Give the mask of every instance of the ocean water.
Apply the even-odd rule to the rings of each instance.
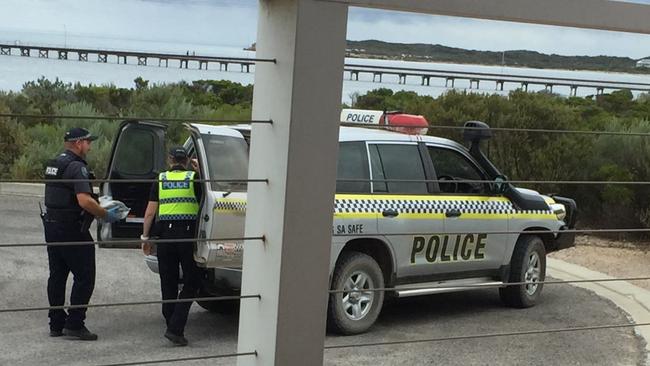
[[[197,63],[190,63],[189,69],[180,69],[177,61],[170,61],[169,67],[159,67],[157,60],[151,59],[148,66],[138,66],[136,59],[129,59],[129,65],[117,64],[116,59],[109,56],[108,63],[97,63],[91,54],[88,62],[76,61],[77,54],[69,54],[69,60],[59,60],[55,58],[21,57],[14,49],[11,56],[0,55],[0,90],[19,91],[24,83],[42,77],[53,79],[57,78],[65,82],[88,84],[111,84],[121,87],[134,87],[134,78],[141,77],[155,84],[204,79],[223,79],[249,85],[254,82],[254,67],[250,73],[242,72],[237,64],[230,65],[230,71],[218,71],[218,65],[211,64],[209,70],[199,70]],[[22,37],[20,41],[0,38],[0,43],[46,45],[98,49],[175,53],[231,57],[255,57],[255,52],[245,51],[244,47],[220,46],[202,44],[180,43],[69,36],[61,43],[61,36],[48,39],[47,35],[37,35],[33,39]],[[564,70],[535,69],[464,64],[432,63],[352,58],[346,58],[348,64],[400,67],[450,71],[477,72],[507,75],[522,75],[559,78],[570,78],[619,82],[650,83],[650,75]],[[359,82],[350,80],[350,75],[346,71],[342,88],[342,102],[349,103],[355,96],[377,88],[389,88],[396,91],[407,90],[423,95],[437,96],[449,90],[445,85],[445,79],[431,79],[431,86],[421,86],[421,78],[413,77],[408,79],[406,84],[398,84],[398,76],[384,75],[383,82],[373,82],[371,74],[361,74]],[[505,94],[520,87],[520,83],[505,83],[503,92],[496,90],[495,82],[482,81],[479,89],[470,89],[469,81],[457,79],[454,89],[482,93],[492,93]],[[595,95],[595,88],[578,88],[578,96]],[[570,93],[569,87],[557,86],[552,91],[566,96]],[[544,90],[542,85],[529,85],[529,91]]]

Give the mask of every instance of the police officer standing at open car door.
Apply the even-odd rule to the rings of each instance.
[[[85,158],[91,147],[91,142],[97,138],[82,128],[72,128],[65,133],[64,139],[65,151],[47,163],[45,174],[45,199],[46,212],[41,214],[43,220],[46,243],[67,242],[93,242],[89,229],[94,217],[101,218],[109,223],[119,221],[117,207],[107,210],[100,206],[93,195],[92,184],[87,180],[92,179]],[[95,276],[95,245],[86,244],[82,245],[48,245],[47,249],[50,273],[47,287],[49,306],[64,306],[67,277],[71,271],[74,277],[70,300],[70,305],[87,305],[94,290]],[[97,340],[97,335],[85,328],[86,308],[74,308],[67,311],[59,309],[49,311],[50,325],[50,336],[55,337],[64,335],[72,339],[87,340]]]
[[[170,170],[160,173],[158,182],[153,184],[145,214],[142,237],[144,253],[151,252],[151,245],[147,241],[154,232],[162,239],[189,239],[195,236],[202,187],[194,182],[195,172],[187,169],[189,160],[186,150],[182,147],[173,147],[169,153]],[[201,281],[200,274],[193,257],[194,247],[192,241],[157,243],[156,248],[163,300],[184,299],[197,297]],[[183,334],[192,302],[181,303],[166,303],[162,305],[162,310],[167,326],[164,336],[176,346],[185,346],[189,343]],[[179,264],[182,269],[183,285],[181,292],[178,292],[179,274]],[[152,226],[157,213],[157,222]]]

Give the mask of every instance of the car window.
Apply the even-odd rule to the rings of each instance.
[[[127,128],[120,135],[120,139],[118,147],[115,153],[114,162],[114,168],[120,175],[146,175],[151,173],[154,169],[154,164],[155,137],[151,131],[137,128]]]
[[[337,180],[336,193],[370,193],[369,170],[366,146],[365,142],[344,142],[339,144],[339,149],[337,167]],[[351,179],[366,180],[362,182],[358,182],[340,181],[343,179]]]
[[[209,173],[212,180],[245,180],[248,176],[248,147],[244,139],[230,136],[212,135],[207,134],[202,136],[206,152]],[[211,189],[215,191],[246,191],[247,187],[246,182],[219,182],[211,181]]]
[[[441,193],[483,193],[487,192],[487,184],[481,183],[457,182],[464,180],[485,180],[484,176],[473,163],[460,153],[452,149],[428,146],[429,154],[432,160],[439,184]]]
[[[384,186],[381,182],[375,182],[374,185],[375,192],[382,192],[382,189],[390,193],[399,194],[428,194],[424,168],[417,145],[395,144],[377,144],[371,151],[371,160],[373,163],[373,180],[412,180],[415,182],[386,182]],[[381,167],[382,172],[377,171]]]

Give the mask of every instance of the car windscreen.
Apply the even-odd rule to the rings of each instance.
[[[248,146],[243,138],[207,134],[202,136],[207,156],[210,179],[217,180],[243,180],[247,179],[248,169]],[[212,191],[246,191],[247,187],[246,182],[210,182]]]

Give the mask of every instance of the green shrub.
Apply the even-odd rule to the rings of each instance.
[[[7,178],[9,174],[8,173],[15,160],[23,153],[23,150],[27,141],[27,137],[24,126],[16,122],[15,119],[11,119],[7,117],[0,117],[0,178]],[[0,99],[0,113],[9,113],[10,109]]]

